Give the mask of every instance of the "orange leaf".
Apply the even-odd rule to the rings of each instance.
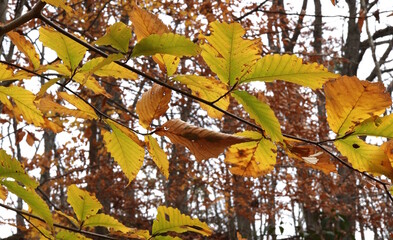
[[[143,94],[141,98],[136,105],[136,111],[139,116],[140,125],[147,129],[148,129],[153,119],[157,119],[165,113],[169,107],[168,104],[171,98],[171,90],[159,85],[154,84],[152,88],[148,91]]]
[[[244,137],[225,134],[194,126],[187,123],[179,119],[174,119],[167,122],[163,125],[157,129],[155,133],[161,136],[165,136],[170,139],[172,143],[179,144],[186,146],[195,157],[199,161],[211,158],[216,157],[225,150],[228,146],[239,143],[250,141],[250,139]]]
[[[39,68],[40,64],[39,56],[34,47],[34,45],[23,36],[18,33],[14,31],[12,31],[7,33],[8,36],[15,45],[17,46],[19,50],[25,54],[28,58],[30,65],[34,68],[32,69],[36,70]]]

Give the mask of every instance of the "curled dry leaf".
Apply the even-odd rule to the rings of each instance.
[[[216,132],[206,129],[194,126],[187,123],[179,119],[174,119],[167,122],[159,128],[157,129],[155,133],[161,136],[165,136],[169,138],[172,143],[184,145],[188,148],[198,161],[211,158],[216,157],[221,153],[228,147],[234,144],[250,141],[249,138]]]
[[[144,128],[148,129],[153,119],[157,119],[165,113],[169,107],[168,104],[171,98],[171,90],[156,84],[154,84],[152,88],[148,91],[143,94],[141,99],[138,102],[136,106],[136,111],[139,116],[140,123]]]

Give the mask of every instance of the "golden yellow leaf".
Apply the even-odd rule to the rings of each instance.
[[[274,54],[265,56],[259,60],[241,80],[241,82],[260,81],[271,82],[277,80],[287,81],[314,89],[321,88],[324,83],[330,79],[338,77],[338,74],[331,73],[322,65],[315,63],[308,63],[304,64],[302,59],[297,57],[296,55],[284,55]]]
[[[8,36],[21,52],[23,52],[28,59],[31,66],[32,66],[33,70],[37,70],[40,66],[40,61],[39,56],[34,47],[32,43],[25,38],[25,37],[14,31],[12,31],[7,33]]]
[[[144,156],[144,147],[143,149],[136,135],[126,128],[120,125],[109,119],[107,119],[106,122],[111,128],[113,132],[109,132],[102,130],[103,138],[104,136],[105,145],[108,151],[114,159],[120,166],[122,170],[128,178],[130,183],[136,176],[143,164]]]
[[[384,142],[381,146],[381,148],[387,156],[389,160],[391,165],[393,166],[393,140],[388,140],[390,141]]]
[[[177,76],[173,79],[187,85],[187,87],[191,89],[193,94],[201,98],[211,102],[216,100],[226,94],[228,91],[227,85],[213,78],[204,77],[200,76],[188,75],[180,75],[182,76]],[[205,104],[200,103],[201,107],[206,110],[209,116],[211,117],[220,119],[224,113],[221,112]],[[229,96],[227,95],[214,104],[224,110],[227,110],[229,103]]]
[[[169,107],[168,104],[171,98],[171,90],[157,84],[154,84],[151,89],[143,94],[141,99],[137,102],[136,107],[136,112],[139,116],[139,124],[148,130],[153,119],[157,119],[165,113]]]
[[[157,140],[150,135],[146,136],[145,137],[145,142],[149,153],[155,163],[160,170],[163,175],[168,179],[169,175],[169,163],[167,158],[167,154],[163,151],[159,145],[158,146]]]
[[[79,110],[81,111],[86,118],[87,119],[98,119],[94,109],[88,104],[76,96],[67,94],[66,92],[58,92],[58,95],[73,105]]]
[[[0,81],[2,81],[15,80],[14,76],[13,69],[11,69],[8,65],[1,63],[0,64]]]
[[[206,129],[194,126],[187,123],[179,119],[172,119],[160,127],[156,129],[155,133],[161,136],[165,136],[169,138],[172,143],[179,144],[186,146],[195,157],[199,161],[211,158],[216,157],[225,150],[228,146],[238,143],[249,141],[247,137],[238,136],[216,132]]]
[[[259,40],[247,40],[243,38],[245,31],[239,23],[233,23],[229,24],[225,23],[220,23],[216,21],[210,24],[211,35],[203,37],[209,42],[201,45],[202,51],[201,55],[212,71],[216,73],[221,81],[232,86],[244,76],[255,63],[260,56],[260,51]]]
[[[43,1],[52,5],[56,7],[59,7],[63,9],[68,13],[70,14],[73,13],[73,9],[70,6],[66,5],[64,0],[43,0]]]
[[[0,199],[4,201],[5,201],[8,195],[8,192],[6,188],[1,185],[0,186]]]
[[[250,139],[247,142],[236,144],[229,147],[226,154],[225,163],[230,164],[230,170],[232,174],[240,175],[247,177],[258,177],[268,173],[273,170],[276,162],[277,148],[275,144],[269,140],[264,138],[260,133],[252,131],[244,131],[246,132],[237,133],[236,136]]]
[[[37,107],[48,116],[48,115],[53,116],[56,114],[60,114],[62,116],[73,116],[79,118],[90,119],[94,118],[93,117],[90,112],[83,111],[76,109],[70,109],[61,105],[60,104],[55,102],[51,99],[48,97],[44,97],[38,101],[37,102]],[[97,118],[97,116],[94,117]]]
[[[385,137],[389,138],[393,138],[393,127],[392,129],[393,121],[393,114],[391,114],[383,117],[375,116],[365,120],[355,127],[354,127],[352,135],[359,135],[363,136],[367,135]]]
[[[393,169],[388,157],[385,153],[383,148],[365,143],[364,141],[360,139],[356,136],[349,136],[345,138],[335,141],[335,145],[342,155],[346,156],[354,168],[362,172],[365,171],[371,173],[375,175],[384,175],[392,179],[393,179]]]
[[[327,119],[332,130],[340,136],[345,134],[345,133],[364,120],[383,113],[387,107],[391,106],[391,99],[389,94],[385,92],[385,89],[382,83],[371,83],[367,81],[361,81],[354,77],[343,76],[331,81],[327,82],[324,87],[326,98],[326,108],[328,117]]]

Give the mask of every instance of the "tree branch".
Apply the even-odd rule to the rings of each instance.
[[[45,2],[39,1],[32,9],[25,14],[0,27],[0,37],[1,37],[8,32],[15,29],[20,26],[31,20],[40,16],[42,10],[46,4]]]

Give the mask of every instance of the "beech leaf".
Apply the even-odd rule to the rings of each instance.
[[[126,128],[108,119],[106,122],[111,128],[113,132],[108,132],[103,129],[103,135],[106,147],[108,151],[114,159],[120,166],[122,170],[128,178],[130,183],[136,176],[143,164],[144,156],[144,149],[140,145],[137,136]]]
[[[349,136],[345,138],[333,142],[342,155],[346,156],[354,168],[362,172],[366,171],[375,175],[384,175],[393,180],[393,169],[388,157],[385,153],[383,149],[380,147],[368,144],[363,141],[356,136]]]
[[[238,143],[249,141],[249,139],[245,137],[238,136],[221,133],[198,127],[189,124],[179,119],[172,119],[160,127],[156,129],[155,133],[161,136],[165,136],[169,138],[172,143],[179,144],[186,146],[195,157],[199,161],[211,158],[216,157],[225,150],[228,146]]]
[[[79,116],[83,115],[85,119],[98,119],[94,109],[89,105],[76,96],[67,94],[66,92],[58,92],[58,95],[62,98],[70,103],[74,106],[80,111],[83,113],[80,115]]]
[[[8,36],[11,40],[24,55],[28,58],[29,62],[33,69],[33,70],[37,70],[40,66],[40,61],[39,56],[34,47],[34,45],[23,36],[18,33],[14,31],[12,31],[7,33]]]
[[[129,232],[131,229],[125,226],[117,220],[111,216],[110,215],[102,214],[96,214],[91,216],[86,219],[83,225],[85,227],[94,227],[98,226],[110,228],[125,233]]]
[[[373,116],[377,116],[383,113],[387,107],[391,106],[392,101],[389,94],[385,92],[385,89],[382,83],[371,83],[367,81],[361,81],[354,77],[343,76],[331,81],[327,82],[324,87],[326,99],[326,103],[327,119],[332,130],[340,136],[345,134],[348,130],[352,130],[353,127],[364,120]]]
[[[160,170],[163,175],[168,179],[169,175],[169,162],[167,158],[167,154],[163,151],[159,145],[158,146],[157,140],[150,135],[146,136],[145,137],[145,142],[149,153],[155,163]]]
[[[184,84],[191,89],[193,94],[199,97],[208,101],[212,102],[218,99],[223,96],[228,92],[227,85],[213,78],[209,78],[200,76],[188,75],[180,75],[182,76],[177,76],[173,79]],[[221,119],[224,113],[221,112],[205,104],[200,103],[201,107],[206,110],[210,117]],[[227,95],[214,104],[224,110],[227,110],[229,105],[229,96]]]
[[[136,112],[139,117],[139,122],[144,128],[149,129],[151,124],[152,120],[157,119],[165,113],[169,108],[168,104],[171,98],[171,90],[155,83],[147,92],[143,93],[141,99],[137,102],[136,107]]]
[[[158,54],[167,54],[176,56],[180,57],[185,56],[193,56],[197,55],[200,51],[200,47],[188,39],[184,36],[176,34],[170,33],[165,33],[160,35],[158,34],[153,34],[146,37],[136,44],[133,50],[132,55],[133,57],[137,57],[143,55],[148,56]]]
[[[85,54],[87,49],[83,46],[70,38],[60,33],[53,29],[46,27],[41,27],[39,30],[40,36],[39,38],[43,45],[50,48],[56,52],[59,58],[63,60],[64,65],[72,72],[76,69],[83,58]]]
[[[377,116],[375,116],[371,117],[365,120],[358,125],[354,127],[352,134],[353,135],[359,135],[363,136],[367,135],[383,137],[389,138],[393,138],[393,114],[392,114],[381,117]]]
[[[231,86],[240,81],[240,80],[255,63],[259,57],[260,49],[259,40],[247,40],[242,38],[246,32],[239,23],[233,23],[229,24],[225,23],[220,23],[216,21],[210,24],[211,35],[203,37],[209,42],[201,45],[202,49],[201,55],[212,71],[216,73],[221,81]]]
[[[225,163],[229,164],[231,165],[230,170],[232,174],[240,175],[246,177],[257,177],[262,176],[267,173],[274,169],[274,165],[276,164],[277,148],[275,144],[268,139],[263,138],[263,137],[260,133],[251,131],[247,131],[235,134],[237,136],[247,138],[250,140],[247,142],[236,144],[229,147],[226,154]]]
[[[338,74],[331,73],[322,65],[315,63],[303,63],[302,59],[294,55],[284,55],[274,54],[265,56],[259,60],[241,80],[241,82],[260,81],[271,82],[277,80],[287,81],[314,89],[321,88],[324,83],[330,79],[338,77]]]
[[[181,213],[179,210],[171,207],[160,206],[157,210],[157,218],[153,221],[152,232],[152,236],[162,235],[163,233],[174,232],[178,233],[191,232],[195,232],[200,234],[204,236],[210,236],[212,233],[212,231],[207,224],[197,219],[193,219],[190,217]]]
[[[236,91],[232,92],[232,96],[239,102],[250,116],[253,119],[263,128],[273,141],[280,142],[284,141],[281,132],[280,124],[273,111],[269,105],[259,100],[254,96],[249,94],[248,92],[236,90]]]
[[[118,22],[108,27],[105,35],[94,42],[95,44],[100,45],[109,45],[123,53],[127,53],[128,52],[129,42],[132,36],[130,28],[122,22]]]
[[[71,7],[67,5],[66,5],[64,0],[43,0],[43,1],[52,5],[56,7],[59,7],[63,9],[68,13],[72,13],[73,11]]]
[[[100,202],[99,202],[95,196],[84,190],[80,189],[74,184],[73,184],[68,187],[67,196],[68,194],[67,201],[71,206],[73,209],[80,224],[81,224],[90,216],[97,214],[98,210],[102,209],[103,207]]]

